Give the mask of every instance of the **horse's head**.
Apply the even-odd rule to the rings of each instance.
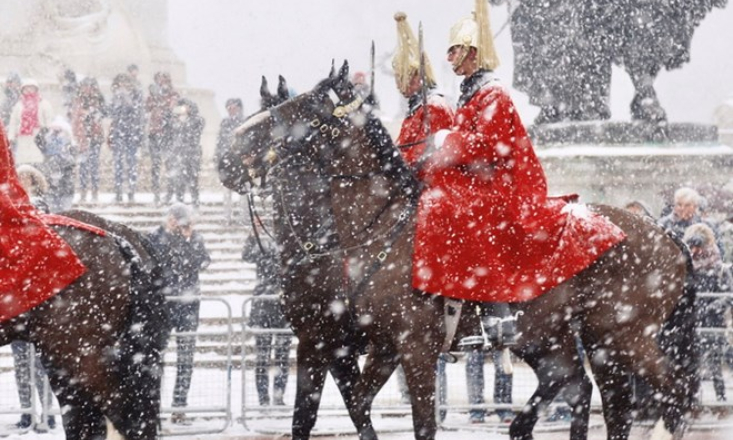
[[[228,152],[223,155],[218,164],[219,177],[225,187],[243,194],[249,190],[248,183],[252,182],[252,178],[265,172],[255,159],[255,157],[246,152],[240,152],[233,144]],[[267,110],[280,104],[289,99],[290,93],[286,80],[281,74],[278,78],[278,86],[275,94],[270,92],[266,77],[262,76],[260,91],[260,110],[256,113],[248,117],[245,124]],[[235,131],[235,134],[241,131],[242,126]],[[238,138],[235,135],[235,144]]]
[[[222,158],[220,168],[230,175],[239,177],[223,181],[226,186],[241,192],[250,175],[261,175],[279,159],[296,155],[307,157],[325,165],[341,152],[335,150],[339,147],[345,147],[351,143],[349,135],[364,125],[367,117],[362,107],[363,99],[354,92],[354,87],[348,78],[349,67],[346,61],[339,70],[332,69],[331,74],[310,91],[289,99],[282,103],[252,116],[242,126],[237,129],[234,143],[229,153]],[[271,97],[264,82],[263,103],[265,97]]]

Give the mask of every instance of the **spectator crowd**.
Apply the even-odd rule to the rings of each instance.
[[[79,78],[73,70],[65,69],[59,76],[58,90],[61,94],[61,108],[54,108],[36,80],[11,73],[4,82],[2,100],[0,104],[0,117],[7,131],[16,164],[36,167],[49,182],[48,192],[44,195],[45,205],[53,212],[70,209],[74,200],[98,202],[101,185],[114,189],[114,203],[135,202],[138,189],[140,163],[144,155],[149,158],[150,186],[156,207],[183,201],[188,193],[189,202],[195,206],[200,204],[199,178],[202,158],[201,138],[206,122],[199,112],[198,104],[178,91],[173,84],[170,74],[162,71],[154,74],[153,81],[146,91],[138,78],[139,68],[132,63],[125,71],[111,78],[108,94],[103,93],[99,79],[89,76]],[[112,163],[110,176],[101,175],[100,159],[105,148],[109,148]]]

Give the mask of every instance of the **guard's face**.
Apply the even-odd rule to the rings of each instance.
[[[458,75],[465,75],[468,73],[467,68],[467,64],[469,57],[470,48],[465,46],[460,45],[456,45],[449,48],[447,55],[447,60],[451,65],[454,71]]]
[[[395,79],[397,87],[400,92],[404,97],[409,98],[414,95],[421,91],[421,80],[419,74],[415,72],[411,77],[405,88],[401,87],[401,85],[398,77],[396,75]]]

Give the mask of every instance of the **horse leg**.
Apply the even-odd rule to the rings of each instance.
[[[321,400],[328,364],[328,357],[318,349],[318,343],[304,338],[297,346],[297,364],[296,393],[292,424],[292,440],[308,440],[317,418],[317,413]]]
[[[632,420],[632,394],[628,373],[632,372],[643,378],[653,389],[656,395],[661,396],[659,403],[662,407],[662,419],[664,424],[658,427],[667,431],[666,435],[670,438],[682,428],[684,420],[684,412],[690,398],[689,391],[685,385],[687,381],[684,377],[685,371],[674,368],[670,360],[659,347],[653,334],[637,339],[633,351],[621,349],[622,341],[608,340],[613,344],[601,347],[593,347],[591,363],[603,399],[604,413],[609,439],[624,440],[628,438]],[[617,358],[609,359],[608,353],[618,353]],[[624,385],[619,388],[619,383]]]
[[[70,405],[70,414],[63,416],[65,428],[68,423],[73,431],[81,430],[81,438],[88,439],[102,432],[97,423],[104,423],[103,415],[107,417],[116,429],[128,440],[155,438],[157,426],[146,426],[139,413],[133,411],[135,401],[148,397],[140,394],[142,390],[127,389],[119,361],[115,356],[116,349],[114,335],[104,333],[99,329],[106,328],[101,322],[93,322],[89,319],[86,325],[76,327],[76,338],[65,338],[63,344],[59,343],[59,335],[49,335],[54,329],[44,329],[34,336],[33,342],[41,352],[46,370],[55,372],[53,376],[54,392],[65,399]],[[121,328],[121,323],[111,322],[108,328]],[[82,322],[82,317],[77,317],[74,322]],[[88,424],[90,428],[79,428]]]
[[[437,429],[437,424],[435,410],[435,400],[436,368],[439,346],[427,353],[421,353],[414,349],[410,356],[403,356],[402,363],[411,399],[414,431],[416,440],[434,440]]]
[[[66,378],[62,377],[63,373],[54,369],[47,368],[49,380],[62,410],[62,422],[65,434],[67,440],[105,440],[107,435],[107,428],[104,416],[100,409],[94,405],[85,393],[76,387]]]
[[[623,440],[628,439],[633,421],[632,383],[629,373],[614,362],[605,359],[606,350],[601,350],[591,347],[589,351],[593,373],[596,378],[596,382],[600,391],[604,420],[606,424],[607,440]]]
[[[684,413],[690,406],[691,397],[687,386],[688,382],[684,376],[684,372],[674,367],[669,360],[659,348],[655,345],[648,348],[649,354],[644,355],[644,359],[633,361],[639,364],[638,372],[653,388],[657,394],[661,396],[663,428],[667,431],[669,438],[679,433],[684,427]],[[636,353],[644,354],[643,348]]]
[[[394,348],[389,344],[381,344],[373,343],[370,347],[370,351],[363,369],[354,388],[352,396],[352,403],[349,407],[349,414],[358,432],[360,440],[376,440],[377,436],[372,424],[371,411],[374,399],[397,367],[399,360],[399,356]]]
[[[578,351],[576,341],[571,332],[554,335],[560,337],[553,344],[542,346],[532,343],[515,351],[533,370],[539,382],[536,390],[522,411],[518,413],[510,426],[510,438],[514,440],[529,440],[533,438],[532,432],[541,412],[553,401],[563,388],[566,388],[567,402],[571,408],[571,420],[570,439],[575,440],[585,440],[587,436],[590,413],[590,406],[592,394],[592,383],[585,372],[582,359]]]
[[[331,363],[330,372],[341,394],[347,408],[351,407],[354,388],[360,376],[360,369],[358,363],[358,354],[354,349],[349,349],[349,353],[344,356],[337,356],[335,360]]]

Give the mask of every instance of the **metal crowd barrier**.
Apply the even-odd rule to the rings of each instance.
[[[172,333],[168,348],[164,354],[164,373],[163,378],[161,414],[162,427],[161,436],[170,436],[221,433],[232,424],[232,347],[234,332],[232,322],[232,310],[230,305],[225,299],[206,297],[200,297],[202,310],[212,304],[219,304],[222,311],[216,314],[225,320],[221,330],[202,330],[191,332]],[[57,418],[55,432],[63,432],[59,408],[55,397],[42,408],[37,396],[35,377],[35,364],[31,361],[31,374],[32,406],[28,409],[20,409],[14,374],[13,362],[9,355],[11,346],[2,347],[3,354],[0,366],[0,438],[19,431],[14,425],[23,413],[53,415]],[[189,397],[189,405],[183,408],[173,408],[170,404],[176,369],[175,355],[176,345],[175,339],[180,336],[193,336],[197,338],[197,346],[202,350],[197,350],[194,355],[194,369]],[[201,341],[210,338],[224,339],[215,346],[224,349],[224,354],[211,355],[207,352],[200,353],[207,348]],[[190,425],[180,425],[171,423],[172,412],[184,412],[189,417],[193,417]],[[186,301],[186,298],[168,297],[168,301]],[[46,429],[41,423],[39,429]]]
[[[200,297],[202,310],[208,304],[220,304],[225,312],[224,328],[220,330],[210,330],[190,332],[172,332],[164,362],[164,373],[161,394],[161,402],[162,436],[221,433],[232,424],[232,351],[233,339],[232,308],[228,301],[214,297]],[[172,395],[172,385],[175,380],[176,368],[173,352],[176,348],[176,337],[195,336],[197,340],[197,351],[194,357],[194,372],[189,393],[189,405],[183,408],[166,405]],[[224,338],[224,362],[221,364],[221,355],[212,356],[201,354],[202,339]],[[192,413],[196,417],[190,425],[180,425],[172,423],[171,416],[177,412],[184,412],[188,418]],[[186,297],[168,297],[167,300],[185,302]]]
[[[445,429],[468,426],[468,411],[479,409],[484,410],[486,423],[476,425],[476,429],[506,429],[509,425],[501,422],[494,413],[501,409],[511,409],[515,412],[521,411],[538,383],[530,368],[516,359],[512,359],[514,367],[512,398],[513,404],[494,404],[492,400],[494,377],[494,369],[488,352],[484,366],[484,403],[470,405],[467,400],[465,362],[461,353],[457,353],[460,362],[447,365],[447,403],[437,407],[436,414],[445,411],[448,415],[441,425]],[[250,303],[250,299],[242,305],[242,392],[241,423],[248,429],[266,434],[287,434],[290,430],[295,377],[295,370],[291,370],[291,379],[288,386],[291,399],[286,399],[287,407],[260,406],[257,402],[251,363],[247,361],[251,351],[251,339],[258,334],[290,334],[289,330],[260,329],[248,327]],[[392,430],[411,430],[410,408],[401,398],[396,380],[390,380],[375,401],[373,412],[376,426],[388,419],[401,420],[405,423],[385,423]],[[329,390],[327,384],[316,430],[320,433],[335,434],[352,434],[354,430],[349,421],[343,404],[334,386]],[[709,390],[711,386],[708,379],[704,378],[699,400],[703,409],[712,411],[732,405],[726,402],[717,402]],[[568,425],[543,419],[544,423],[538,424],[538,432],[563,429]],[[601,413],[600,394],[595,384],[591,409],[596,415]],[[716,421],[706,420],[693,421],[692,429],[704,429]],[[701,293],[701,297],[733,298],[733,293]],[[725,329],[698,328],[699,334],[716,333],[727,334]],[[323,416],[337,416],[341,418],[341,423],[330,420],[319,428]],[[558,401],[551,404],[548,415],[558,408],[566,406],[564,402]],[[258,298],[276,300],[276,296]],[[720,423],[728,423],[722,419]]]
[[[284,405],[260,406],[254,384],[253,338],[257,335],[292,335],[291,329],[263,329],[249,327],[249,320],[252,296],[242,303],[241,364],[241,395],[232,395],[232,347],[234,336],[231,306],[225,299],[202,297],[202,308],[217,304],[223,307],[221,328],[200,330],[196,332],[173,333],[165,356],[161,414],[164,436],[217,433],[224,432],[232,423],[233,397],[240,398],[240,423],[248,429],[263,433],[284,434],[290,431],[296,376],[294,348],[298,345],[294,336],[289,356],[291,363]],[[507,425],[501,423],[493,413],[498,409],[510,408],[519,412],[536,387],[537,382],[530,368],[514,359],[512,404],[494,404],[492,400],[494,369],[490,361],[484,363],[484,404],[472,405],[467,403],[465,362],[458,352],[459,362],[446,365],[448,382],[446,403],[437,407],[448,414],[442,425],[445,429],[468,426],[468,412],[473,409],[485,409],[487,422],[480,428],[505,429]],[[171,424],[171,413],[181,410],[168,405],[175,373],[175,340],[176,336],[194,336],[198,339],[193,378],[186,414],[196,416],[191,426]],[[375,426],[381,431],[411,431],[410,405],[404,402],[394,374],[375,401],[373,411]],[[349,434],[354,432],[337,389],[329,375],[323,395],[317,428],[320,434]],[[8,356],[4,356],[0,369],[0,436],[13,433],[10,423],[15,423],[24,411],[18,405],[13,370]],[[733,403],[716,401],[709,378],[704,377],[699,400],[703,410],[729,412]],[[723,357],[731,350],[730,330],[723,328],[698,328],[699,334],[717,334],[725,337]],[[220,338],[212,350],[223,347],[224,353],[213,355],[205,351],[207,338]],[[708,419],[693,422],[692,429],[728,422],[724,418],[719,421]],[[729,298],[733,304],[733,293],[699,293],[700,298]],[[36,396],[34,374],[30,379],[34,397],[30,412],[38,413],[41,408]],[[45,412],[57,416],[57,430],[61,430],[58,405],[54,402]],[[600,410],[600,399],[597,389],[593,393],[592,410]],[[256,299],[277,301],[277,296],[261,296]],[[169,298],[173,301],[186,300],[179,298]],[[9,347],[4,347],[3,352],[9,353]]]

